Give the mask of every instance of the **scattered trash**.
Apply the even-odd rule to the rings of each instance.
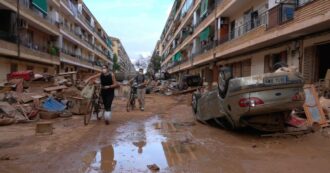
[[[151,164],[153,165],[147,165],[148,169],[152,170],[153,171],[158,171],[161,169],[155,164]]]
[[[66,108],[66,106],[59,102],[54,99],[55,98],[50,97],[44,102],[43,106],[43,110],[44,109],[50,112],[61,112],[65,110]]]

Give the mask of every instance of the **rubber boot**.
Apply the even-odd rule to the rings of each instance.
[[[112,112],[110,111],[106,111],[104,114],[105,121],[108,126],[110,119],[111,121]]]

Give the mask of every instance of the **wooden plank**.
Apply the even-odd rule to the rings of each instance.
[[[304,109],[307,119],[307,121],[308,125],[312,126],[315,123],[317,123],[324,127],[328,125],[325,115],[319,101],[319,99],[314,85],[305,85],[304,89],[305,93],[306,101],[305,99]]]
[[[67,89],[67,87],[62,85],[63,86],[59,86],[44,88],[45,93],[46,92],[56,91],[60,90]]]

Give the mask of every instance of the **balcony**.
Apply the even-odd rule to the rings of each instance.
[[[68,13],[69,12],[71,15],[76,16],[77,16],[78,12],[78,8],[77,7],[74,3],[73,4],[71,0],[60,0],[63,5],[64,3],[64,6]]]
[[[38,48],[35,45],[35,49],[30,48],[25,46],[29,45],[28,44],[24,43],[22,43],[20,47],[20,58],[24,59],[29,61],[38,62],[49,64],[59,65],[60,63],[59,58],[55,49],[47,48]],[[16,57],[18,56],[18,50],[17,43],[13,40],[7,40],[0,39],[0,43],[1,47],[0,50],[0,54]],[[30,44],[30,45],[34,45],[35,44]]]
[[[20,0],[20,11],[21,17],[28,21],[29,24],[33,25],[37,28],[40,28],[43,32],[48,33],[54,35],[59,35],[59,29],[55,22],[54,21],[56,20],[48,19],[47,20],[47,16],[41,13],[41,12],[34,8],[32,4],[31,5],[29,1],[24,1]],[[2,4],[8,8],[16,12],[17,12],[17,1],[11,0],[6,0],[2,1]]]
[[[61,51],[61,61],[63,61],[63,62],[79,66],[91,69],[94,69],[95,63],[92,63],[94,62],[88,60],[88,58],[76,55],[73,53],[63,49]]]
[[[173,52],[173,54],[170,53],[163,63],[163,64],[169,61],[171,56],[176,53],[184,47],[189,43],[201,32],[215,20],[215,15],[218,9],[220,8],[224,9],[231,1],[232,0],[214,0],[214,4],[208,7],[208,9],[206,13],[202,18],[198,20],[194,27],[193,32],[193,34],[191,35],[186,36],[185,39],[183,39],[182,43],[177,45]]]
[[[280,3],[280,4],[269,10],[269,25],[266,27],[269,29],[283,24],[288,21],[293,20],[295,8],[297,6],[293,3]]]
[[[71,36],[74,40],[75,38],[75,42],[79,44],[80,44],[86,48],[89,48],[90,51],[93,51],[94,47],[94,45],[88,41],[86,41],[86,40],[82,38],[82,36],[77,33],[72,29],[71,29],[67,26],[64,24],[62,24],[61,27],[61,29]]]
[[[262,26],[265,26],[265,28],[268,24],[268,12],[266,12],[262,14],[254,17],[252,20],[246,21],[241,25],[234,28],[232,28],[230,32],[226,34],[220,35],[220,39],[217,41],[217,45],[219,45],[231,40],[233,40],[243,36],[256,29]]]
[[[95,30],[93,26],[92,26],[90,21],[87,19],[86,18],[86,17],[79,13],[77,15],[78,19],[82,22],[86,29],[90,31],[92,34]]]

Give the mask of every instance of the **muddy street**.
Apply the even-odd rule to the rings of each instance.
[[[117,98],[114,105],[114,116],[109,126],[105,125],[103,121],[92,120],[88,126],[83,126],[83,118],[77,116],[67,119],[58,119],[53,121],[54,134],[47,136],[35,136],[35,124],[24,124],[0,128],[1,137],[0,142],[0,169],[2,173],[21,172],[86,172],[90,173],[97,172],[151,172],[146,165],[156,164],[160,168],[160,172],[230,172],[234,173],[255,172],[325,172],[329,169],[330,151],[329,147],[330,141],[324,133],[316,133],[298,137],[274,138],[263,138],[250,132],[240,131],[234,132],[208,126],[194,121],[188,99],[190,96],[169,97],[157,95],[148,95],[147,100],[146,112],[137,111],[125,112],[125,99]]]

